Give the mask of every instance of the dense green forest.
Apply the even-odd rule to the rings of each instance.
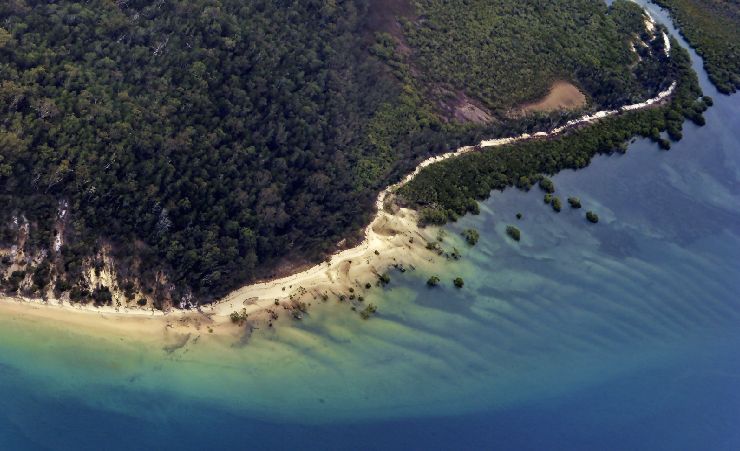
[[[728,94],[740,89],[740,3],[736,0],[656,0],[656,3],[666,8],[670,11],[682,34],[703,58],[705,67],[712,82],[720,92]]]
[[[175,282],[202,293],[218,292],[254,277],[258,262],[271,261],[292,252],[314,257],[364,224],[369,214],[373,192],[353,189],[353,165],[373,148],[358,145],[368,119],[382,102],[392,100],[398,88],[379,63],[359,50],[361,3],[312,1],[288,2],[225,0],[112,2],[107,0],[55,2],[13,0],[0,4],[4,39],[0,63],[2,132],[2,221],[9,224],[11,215],[23,214],[32,224],[32,247],[50,244],[59,200],[68,199],[70,216],[59,263],[74,286],[80,259],[98,250],[101,238],[112,241],[125,269],[152,274],[166,263]]]
[[[503,146],[468,154],[427,167],[409,183],[398,191],[398,201],[420,210],[420,223],[425,224],[440,224],[453,220],[466,213],[477,211],[476,201],[487,198],[493,190],[500,190],[510,186],[528,189],[539,181],[546,191],[551,184],[542,174],[553,174],[565,168],[578,169],[587,166],[594,155],[623,150],[625,142],[633,136],[638,135],[662,142],[660,131],[667,130],[670,137],[676,140],[681,139],[682,123],[685,117],[701,125],[705,122],[702,114],[708,106],[701,94],[696,75],[691,69],[688,53],[674,42],[671,58],[665,69],[677,82],[676,92],[670,104],[659,108],[645,109],[623,114],[572,132],[558,139],[538,139],[512,145]]]
[[[650,96],[664,80],[654,78],[656,59],[644,58],[635,69],[637,57],[626,44],[637,36],[644,41],[650,40],[644,27],[641,8],[629,2],[615,2],[611,9],[604,2],[588,0],[559,1],[553,0],[523,2],[478,0],[455,2],[440,0],[421,0],[418,13],[423,20],[406,22],[407,40],[414,50],[413,63],[421,69],[421,78],[434,90],[450,95],[463,91],[479,100],[492,111],[502,113],[516,104],[545,95],[553,81],[560,79],[572,81],[589,95],[600,107],[611,107],[635,102]]]
[[[385,0],[253,0],[99,0],[77,1],[6,0],[0,3],[0,246],[4,249],[0,266],[5,292],[36,295],[69,293],[73,301],[110,303],[110,287],[85,283],[87,267],[98,273],[107,263],[100,251],[109,247],[119,285],[131,301],[145,295],[158,306],[181,299],[210,300],[245,282],[272,275],[282,267],[321,259],[346,237],[352,239],[371,218],[376,191],[399,178],[424,157],[482,139],[538,129],[568,120],[565,113],[508,120],[498,117],[483,125],[453,121],[438,104],[440,90],[456,90],[499,113],[515,102],[539,95],[553,78],[568,78],[592,99],[592,108],[656,93],[677,74],[664,70],[659,38],[630,54],[630,42],[647,39],[638,6],[619,0],[609,9],[596,1],[419,2],[417,11],[405,1],[401,20]],[[422,205],[422,196],[408,198]],[[628,127],[623,139],[635,131]]]

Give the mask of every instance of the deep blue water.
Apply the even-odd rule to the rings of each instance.
[[[720,96],[708,82],[696,54],[692,55],[705,93],[715,98],[704,128],[686,123],[683,138],[668,153],[641,139],[631,145],[627,154],[596,158],[587,169],[553,176],[559,195],[579,195],[586,209],[594,209],[602,219],[598,225],[587,224],[582,215],[567,208],[557,215],[542,203],[540,191],[496,193],[484,203],[481,216],[466,217],[447,228],[450,236],[471,225],[481,230],[481,242],[459,264],[440,263],[440,271],[456,271],[466,278],[465,290],[427,290],[423,283],[428,274],[394,274],[391,288],[378,300],[380,315],[365,324],[336,306],[325,306],[300,325],[288,326],[245,347],[232,367],[186,355],[161,357],[163,364],[103,342],[98,348],[69,349],[75,338],[34,336],[37,342],[27,353],[0,340],[0,449],[329,449],[740,450],[740,265],[740,97]],[[189,391],[205,381],[228,388],[195,399]],[[522,242],[516,245],[504,237],[505,225],[515,223],[523,232]],[[234,374],[248,384],[228,402]],[[186,381],[169,380],[178,368]],[[115,369],[109,372],[97,363],[104,359]],[[524,213],[523,221],[513,219],[516,212]],[[654,18],[666,18],[652,7]]]
[[[309,425],[264,422],[235,416],[229,412],[197,405],[180,405],[176,417],[163,417],[155,423],[130,416],[92,409],[68,400],[50,402],[19,390],[24,383],[4,377],[0,392],[3,423],[0,427],[0,446],[5,449],[205,449],[229,447],[239,449],[503,449],[623,450],[628,449],[735,450],[740,442],[737,420],[740,416],[740,365],[735,357],[740,343],[736,336],[734,340],[727,337],[697,345],[682,362],[674,366],[637,372],[562,396],[536,400],[517,407],[496,412],[436,418],[409,418],[387,421]],[[152,408],[177,401],[165,396],[154,396],[144,402]]]

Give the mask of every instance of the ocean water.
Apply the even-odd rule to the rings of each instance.
[[[498,192],[483,204],[479,216],[469,216],[445,228],[444,247],[458,247],[464,256],[459,262],[436,261],[428,270],[391,273],[392,281],[385,291],[372,290],[366,301],[379,305],[379,314],[368,322],[337,301],[313,306],[304,322],[283,319],[275,330],[259,330],[242,343],[204,337],[174,351],[112,333],[103,336],[24,318],[0,318],[0,449],[298,449],[393,449],[740,450],[740,175],[740,97],[720,96],[708,82],[697,55],[692,54],[704,91],[715,99],[704,128],[685,123],[684,139],[666,153],[644,139],[633,142],[625,155],[597,157],[586,170],[563,172],[553,177],[560,198],[577,195],[585,208],[555,213],[544,204],[540,190]],[[481,232],[480,244],[470,249],[459,237],[459,231],[472,226]],[[504,230],[510,223],[523,231],[520,244],[507,239]],[[440,288],[428,289],[424,283],[433,272],[443,278]],[[589,208],[600,215],[599,225],[590,224],[582,217]],[[451,279],[460,275],[466,281],[463,290],[452,288]],[[650,4],[652,16],[664,22],[667,16]]]

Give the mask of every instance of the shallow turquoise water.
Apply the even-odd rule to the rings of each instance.
[[[274,331],[258,331],[246,345],[217,347],[199,342],[171,354],[133,342],[91,339],[62,329],[0,320],[0,449],[196,449],[226,447],[269,449],[740,449],[740,298],[740,129],[740,97],[720,97],[708,83],[695,58],[705,92],[715,98],[715,106],[706,113],[707,127],[684,126],[684,139],[666,153],[647,141],[633,142],[627,154],[596,158],[585,170],[553,176],[560,197],[579,196],[585,208],[554,213],[543,203],[540,190],[496,192],[482,207],[482,215],[466,217],[447,228],[446,245],[460,248],[465,256],[461,262],[439,262],[434,271],[443,278],[443,286],[432,291],[424,287],[428,272],[393,273],[389,289],[369,296],[380,308],[378,317],[364,323],[344,305],[331,303],[313,308],[305,322],[283,324]],[[475,248],[467,248],[456,234],[467,226],[479,229],[482,238]],[[522,243],[508,241],[503,230],[510,223],[522,229]],[[598,225],[587,224],[582,214],[591,208],[602,218]],[[452,289],[450,280],[459,274],[467,281],[463,290]]]

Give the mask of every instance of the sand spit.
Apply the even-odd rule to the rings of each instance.
[[[385,190],[377,199],[378,212],[371,224],[365,229],[365,237],[361,244],[333,255],[329,260],[296,274],[270,281],[246,286],[231,293],[222,300],[204,309],[222,316],[243,309],[250,313],[275,306],[276,302],[296,300],[303,302],[317,302],[325,295],[336,300],[340,294],[349,295],[350,288],[360,294],[364,292],[368,283],[374,290],[380,275],[395,265],[406,268],[414,268],[428,264],[440,257],[425,249],[427,242],[435,240],[432,229],[425,230],[417,227],[417,214],[413,210],[402,208],[392,213],[385,211],[382,206],[389,191]]]
[[[346,293],[349,288],[357,288],[376,281],[378,275],[394,264],[423,265],[433,254],[426,250],[426,242],[434,239],[431,231],[418,228],[415,211],[403,208],[394,213],[387,212],[384,207],[387,199],[401,187],[415,178],[424,168],[442,161],[481,149],[501,146],[529,140],[553,137],[577,126],[594,122],[623,112],[636,110],[657,104],[671,95],[676,87],[675,81],[668,89],[641,103],[625,106],[617,110],[600,111],[568,122],[564,125],[550,131],[482,141],[476,146],[466,146],[453,151],[426,159],[400,181],[380,192],[376,200],[377,215],[365,231],[365,239],[357,246],[335,254],[328,261],[293,275],[267,282],[245,286],[231,293],[221,301],[209,307],[211,311],[223,316],[245,307],[249,313],[265,308],[286,297],[306,292],[316,294],[329,293]]]
[[[281,309],[290,309],[298,302],[311,303],[348,293],[351,289],[361,294],[367,285],[374,289],[380,275],[396,264],[403,268],[415,268],[433,263],[435,258],[442,258],[426,249],[427,242],[436,240],[436,228],[420,229],[417,225],[417,215],[415,211],[403,208],[386,211],[386,202],[401,187],[410,181],[425,168],[433,164],[471,152],[512,144],[528,140],[554,137],[570,129],[625,112],[646,108],[659,103],[668,98],[676,88],[676,82],[653,98],[640,103],[624,106],[616,110],[601,111],[572,120],[550,131],[481,141],[477,146],[465,146],[453,151],[426,159],[400,181],[380,192],[376,200],[377,213],[372,222],[366,227],[363,240],[358,246],[336,253],[327,260],[308,269],[280,279],[245,286],[232,292],[220,301],[204,307],[200,311],[176,310],[167,313],[134,308],[69,305],[57,300],[44,301],[21,298],[0,298],[0,312],[10,311],[17,313],[25,308],[30,313],[56,320],[58,315],[66,317],[81,313],[75,324],[100,322],[104,326],[113,322],[99,319],[126,318],[118,327],[125,327],[136,333],[144,332],[141,328],[165,330],[179,327],[199,329],[205,323],[210,332],[221,330],[220,326],[232,324],[229,315],[235,312],[246,312],[251,317],[266,317]],[[225,329],[233,333],[233,327]]]

